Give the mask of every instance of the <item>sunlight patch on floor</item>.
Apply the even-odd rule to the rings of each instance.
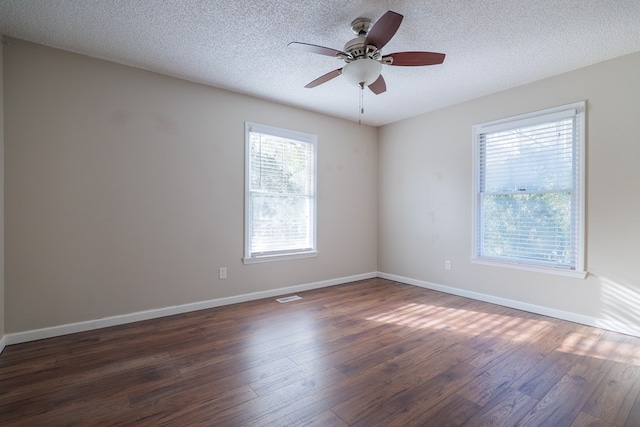
[[[374,316],[367,317],[366,320],[404,326],[421,329],[448,329],[455,332],[473,336],[482,334],[489,337],[501,335],[514,342],[525,342],[530,340],[533,334],[538,332],[541,328],[551,323],[543,320],[536,320],[463,309],[414,303],[410,303],[403,306],[383,312]]]
[[[640,355],[637,351],[639,338],[624,335],[612,332],[605,332],[601,330],[595,329],[591,332],[584,333],[576,332],[568,335],[558,349],[558,351],[601,359],[607,359],[622,363],[640,366]]]
[[[416,303],[409,303],[365,318],[366,320],[418,329],[445,329],[470,336],[482,336],[488,338],[500,336],[509,341],[526,343],[545,339],[546,328],[555,328],[555,321],[537,320],[510,315],[496,314],[466,309]],[[622,363],[640,366],[640,355],[636,352],[640,338],[576,324],[575,332],[571,332],[564,337],[558,351],[577,355],[611,360]],[[620,286],[613,286],[610,282],[605,297],[608,303],[618,305],[608,313],[608,318],[628,325],[640,327],[640,295],[628,287]]]

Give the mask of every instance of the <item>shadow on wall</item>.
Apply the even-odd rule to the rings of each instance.
[[[640,337],[640,283],[632,283],[632,281],[617,277],[593,275],[600,281],[602,308],[599,326],[607,329],[611,329]]]

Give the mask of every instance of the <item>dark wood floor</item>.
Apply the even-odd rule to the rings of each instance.
[[[539,426],[640,426],[640,339],[381,279],[374,279],[301,293],[302,300],[281,304],[271,299],[251,302],[7,347],[0,357],[0,425],[50,426],[67,425],[118,425],[299,426]]]

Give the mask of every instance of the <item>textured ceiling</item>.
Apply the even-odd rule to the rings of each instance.
[[[381,125],[640,50],[640,0],[387,0],[240,0],[236,1],[172,0],[0,0],[0,33],[17,38],[113,61],[352,120],[358,120],[359,89],[339,77],[314,89],[305,89],[304,84],[344,64],[335,58],[313,54],[286,47],[290,41],[306,42],[342,50],[345,43],[352,38],[350,22],[361,15],[376,20],[389,9],[404,15],[404,20],[395,36],[384,49],[383,53],[417,50],[447,53],[445,64],[426,67],[382,67],[388,91],[377,96],[365,90],[363,123]]]

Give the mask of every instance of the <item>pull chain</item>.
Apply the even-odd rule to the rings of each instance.
[[[361,125],[361,118],[364,113],[363,99],[364,87],[364,83],[360,84],[360,89],[359,108],[359,125]]]

